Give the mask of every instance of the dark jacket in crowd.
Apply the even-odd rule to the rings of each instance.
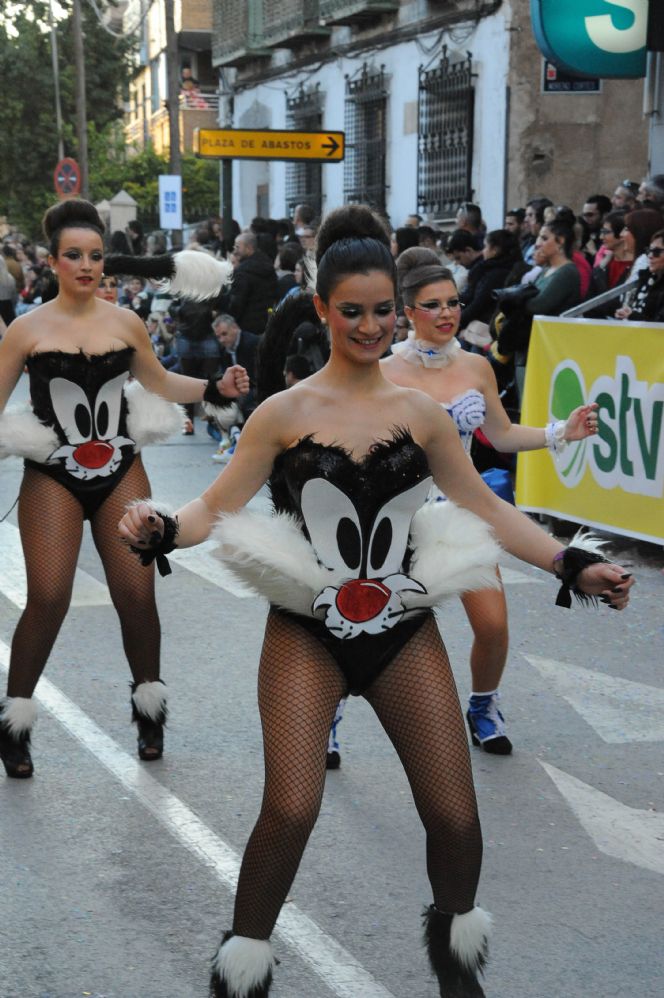
[[[246,369],[250,379],[250,391],[245,395],[237,399],[237,403],[244,416],[245,421],[257,406],[255,393],[257,349],[261,339],[259,335],[242,329],[235,351],[231,352],[220,345],[220,362],[219,369],[215,375],[216,379],[221,378],[228,367],[238,363]]]
[[[492,291],[504,287],[507,278],[513,265],[513,261],[506,261],[499,258],[491,258],[478,261],[469,271],[467,284],[462,296],[464,303],[461,314],[460,328],[465,329],[472,320],[478,320],[488,324],[494,312],[496,303],[492,296]]]
[[[265,254],[258,250],[252,255],[241,260],[235,268],[230,291],[222,297],[220,311],[227,312],[232,315],[242,330],[246,330],[259,335],[263,333],[268,319],[268,310],[275,305],[277,298],[277,278],[273,263]]]

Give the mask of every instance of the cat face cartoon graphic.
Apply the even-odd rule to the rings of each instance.
[[[66,442],[54,451],[47,461],[52,464],[62,461],[67,472],[78,480],[87,481],[110,476],[116,471],[122,460],[122,447],[135,446],[133,441],[119,433],[123,402],[122,389],[127,377],[125,372],[101,384],[98,388],[85,391],[81,385],[69,379],[57,377],[50,381],[49,388],[52,405],[60,431]]]
[[[321,609],[325,611],[324,621],[331,633],[344,640],[363,634],[378,634],[395,626],[406,611],[399,594],[406,591],[427,592],[420,583],[403,572],[402,567],[407,557],[410,526],[413,516],[426,500],[432,478],[427,478],[397,494],[384,503],[374,515],[363,522],[351,499],[337,486],[322,478],[312,478],[303,485],[301,496],[301,510],[312,545],[320,563],[344,581],[338,586],[326,586],[313,600],[312,609],[319,617]]]

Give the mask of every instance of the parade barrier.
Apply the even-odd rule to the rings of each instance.
[[[598,402],[598,435],[568,445],[557,458],[546,451],[522,452],[517,459],[516,502],[522,510],[550,515],[627,536],[658,543],[664,542],[664,325],[653,323],[535,317],[532,327],[521,416],[523,425],[540,426],[553,420],[564,419],[577,406],[585,402]]]

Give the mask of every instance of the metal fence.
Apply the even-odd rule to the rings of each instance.
[[[291,216],[295,206],[300,203],[311,204],[319,218],[322,212],[322,164],[304,161],[286,164],[286,195],[287,213]],[[287,108],[287,128],[302,131],[321,131],[323,119],[323,97],[318,84],[313,88],[305,89],[302,84],[295,94],[286,98]]]
[[[419,68],[418,130],[418,209],[420,213],[438,218],[451,217],[463,201],[472,201],[472,185],[471,178],[473,147],[474,96],[472,64],[472,56],[469,52],[465,59],[454,62],[450,60],[444,46],[442,59],[437,67],[427,70]]]
[[[383,66],[378,70],[371,70],[365,62],[358,77],[346,77],[345,119],[346,155],[344,163],[344,200],[348,203],[367,203],[380,210],[385,211],[386,195],[386,176],[387,100],[388,96],[387,79]]]

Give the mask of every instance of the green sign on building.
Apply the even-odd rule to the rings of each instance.
[[[646,75],[646,47],[649,0],[531,0],[531,11],[534,34],[538,45],[544,56],[561,69],[578,76],[609,78],[638,78]]]

